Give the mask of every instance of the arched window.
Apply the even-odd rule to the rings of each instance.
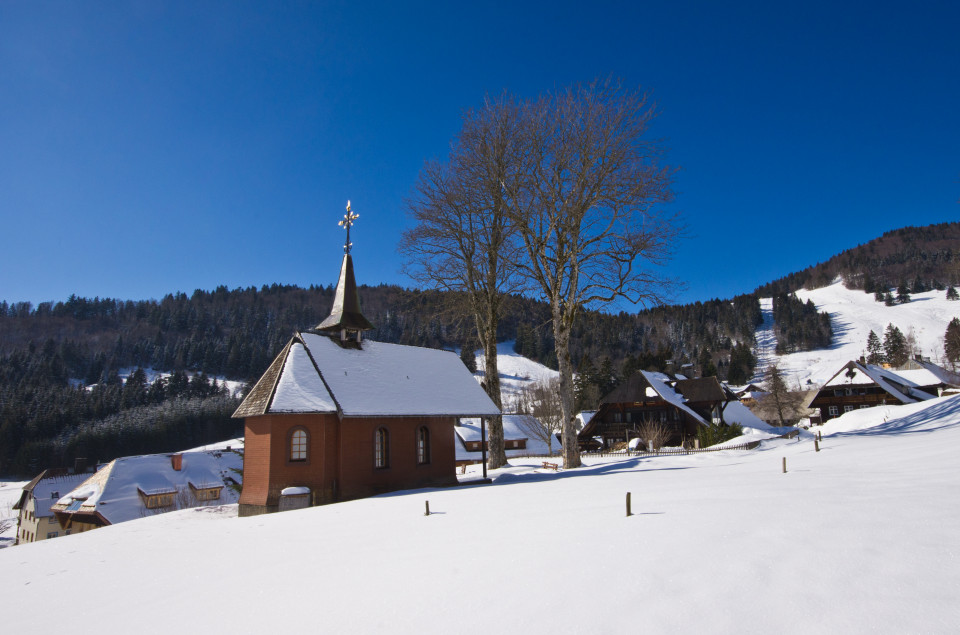
[[[417,461],[418,465],[430,464],[430,438],[429,429],[423,425],[417,432]]]
[[[375,468],[385,468],[389,467],[389,431],[385,428],[381,427],[376,430],[374,440],[374,464]]]
[[[289,460],[292,462],[303,462],[307,461],[308,455],[308,434],[306,430],[302,428],[298,428],[293,430],[290,436],[289,451]]]

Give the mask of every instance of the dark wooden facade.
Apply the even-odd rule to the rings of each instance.
[[[819,409],[821,423],[854,410],[882,405],[898,405],[915,402],[938,396],[939,385],[919,386],[897,376],[895,372],[861,362],[851,361],[846,364],[822,387],[811,401],[809,407]]]
[[[600,408],[579,433],[578,440],[582,450],[592,449],[598,436],[605,449],[617,443],[643,437],[642,430],[646,422],[662,423],[671,433],[665,445],[691,445],[700,427],[712,422],[723,423],[723,412],[726,404],[736,400],[735,396],[723,387],[715,377],[679,380],[641,372],[632,376],[601,400]]]

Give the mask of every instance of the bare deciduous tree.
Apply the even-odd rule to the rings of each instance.
[[[465,113],[462,127],[446,163],[428,162],[421,171],[414,196],[408,203],[409,214],[415,225],[403,233],[399,249],[407,261],[407,273],[417,281],[437,288],[461,292],[466,295],[484,354],[485,390],[498,408],[502,408],[497,360],[497,328],[505,295],[519,290],[513,264],[517,258],[518,245],[514,228],[508,221],[504,188],[521,174],[516,165],[520,156],[519,109],[510,99],[503,97],[497,100],[487,99],[483,108]],[[488,467],[497,468],[506,464],[502,423],[500,417],[490,420]]]
[[[799,420],[802,403],[804,397],[803,393],[790,391],[783,374],[777,364],[772,364],[765,373],[765,387],[768,393],[760,402],[761,407],[773,409],[777,414],[781,426],[792,425],[788,422]]]
[[[639,426],[639,433],[644,442],[655,451],[659,451],[669,440],[674,432],[664,423],[658,420],[646,420]]]
[[[519,420],[519,426],[524,432],[546,444],[549,454],[553,453],[552,445],[555,433],[562,431],[563,414],[559,390],[559,379],[551,379],[543,382],[535,382],[527,386],[522,390],[518,403],[518,411],[522,414],[530,414],[533,419],[523,419]]]
[[[563,416],[563,445],[564,467],[580,466],[573,411],[573,371],[570,353],[570,334],[579,313],[586,307],[598,307],[620,298],[645,305],[662,303],[668,284],[646,265],[665,262],[678,231],[674,218],[664,214],[660,205],[672,200],[672,170],[661,166],[662,148],[660,142],[644,137],[656,111],[645,95],[608,81],[575,87],[543,98],[524,107],[522,167],[525,178],[502,184],[510,199],[507,210],[522,239],[525,255],[520,268],[550,306],[559,369]]]

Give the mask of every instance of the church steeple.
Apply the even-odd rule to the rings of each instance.
[[[349,238],[351,225],[359,216],[351,211],[349,200],[343,220],[338,223],[347,230],[347,236],[344,248],[344,254],[340,274],[330,315],[312,330],[333,333],[339,332],[341,341],[347,341],[351,336],[355,336],[357,342],[361,342],[361,332],[375,328],[362,314],[354,274],[352,259],[350,252],[352,245]]]

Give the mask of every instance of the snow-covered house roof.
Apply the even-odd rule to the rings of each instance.
[[[597,410],[589,410],[580,412],[575,416],[576,422],[576,427],[577,431],[581,430],[592,418],[596,414]]]
[[[538,438],[532,431],[541,424],[534,416],[525,414],[512,414],[502,416],[504,435],[504,442],[526,440],[525,448],[506,448],[505,452],[508,458],[514,456],[545,455],[560,448],[557,443],[552,443],[549,451],[546,443]],[[463,418],[455,428],[455,432],[457,436],[456,451],[456,461],[478,460],[482,452],[467,450],[465,444],[469,442],[479,443],[481,439],[480,419],[476,418]],[[489,441],[489,426],[486,433]]]
[[[921,359],[916,362],[922,366],[936,378],[941,383],[945,386],[960,388],[960,374],[953,372],[925,359]]]
[[[639,371],[659,397],[683,411],[700,423],[704,425],[708,425],[707,421],[685,403],[687,401],[684,396],[676,391],[658,376],[661,374],[644,371]]]
[[[56,512],[98,515],[107,525],[139,518],[146,514],[143,497],[161,494],[177,494],[183,491],[222,488],[217,505],[237,502],[237,493],[227,486],[228,479],[239,480],[239,472],[242,468],[242,457],[234,452],[185,452],[178,455],[162,454],[118,458],[105,465],[56,501],[52,508]],[[175,499],[172,507],[156,511],[170,511],[182,505]],[[180,469],[175,468],[179,460]]]
[[[294,335],[234,414],[237,418],[276,413],[337,413],[341,418],[387,416],[496,416],[499,411],[457,356],[448,351],[370,341],[359,343],[339,341],[326,335],[306,332]]]
[[[71,474],[63,470],[45,470],[23,487],[23,491],[18,502],[14,504],[13,509],[19,509],[25,506],[28,498],[32,496],[34,500],[34,516],[39,517],[49,517],[53,515],[50,509],[63,494],[71,490],[88,478],[91,474],[85,473]]]

